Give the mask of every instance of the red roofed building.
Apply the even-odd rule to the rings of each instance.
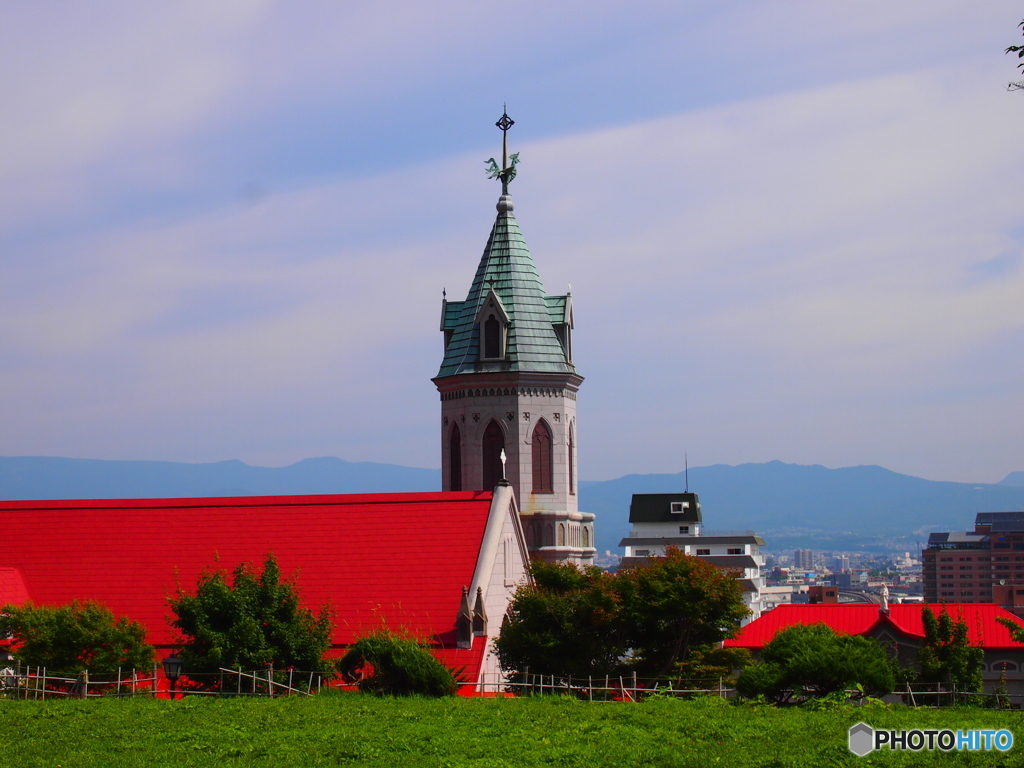
[[[837,633],[875,638],[904,664],[913,664],[924,637],[922,613],[926,604],[918,603],[890,604],[887,608],[871,603],[851,604],[780,605],[744,627],[736,637],[725,641],[725,647],[748,648],[755,656],[782,630],[792,626],[824,623]],[[1012,641],[1008,629],[995,619],[1002,617],[1021,623],[1013,614],[994,604],[933,604],[928,606],[937,616],[945,609],[954,620],[963,619],[967,626],[969,641],[985,650],[983,678],[986,690],[994,690],[1001,674],[1005,670],[1009,693],[1024,693],[1024,645]]]
[[[515,587],[526,579],[526,547],[511,487],[500,484],[493,493],[476,491],[433,493],[188,499],[0,502],[0,526],[9,534],[0,558],[0,602],[62,604],[75,600],[100,600],[117,615],[141,621],[148,629],[148,640],[166,653],[176,645],[167,598],[180,588],[194,593],[199,575],[208,568],[231,570],[244,561],[258,567],[268,552],[273,553],[284,576],[295,575],[303,604],[315,612],[328,603],[335,614],[331,648],[335,656],[362,634],[384,626],[404,630],[430,643],[436,656],[451,668],[464,668],[470,681],[485,673],[493,683],[499,670],[488,640],[497,632]],[[458,631],[460,612],[467,612],[478,632]]]

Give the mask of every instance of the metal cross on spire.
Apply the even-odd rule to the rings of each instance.
[[[516,123],[507,114],[507,105],[503,104],[503,115],[495,124],[503,133],[503,140],[502,171],[507,167],[507,131]]]
[[[508,183],[514,179],[516,174],[515,166],[518,162],[518,153],[509,156],[507,152],[507,132],[516,123],[507,114],[507,107],[503,104],[503,115],[495,124],[503,133],[502,166],[499,168],[494,158],[485,161],[488,165],[487,172],[489,178],[498,178],[502,183],[502,195],[508,195]]]

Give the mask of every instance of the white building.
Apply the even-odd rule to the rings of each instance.
[[[642,563],[647,558],[664,556],[667,547],[675,546],[685,554],[700,558],[723,570],[735,571],[742,585],[744,603],[752,614],[746,621],[758,618],[762,612],[761,593],[764,583],[761,571],[765,561],[759,550],[766,542],[753,531],[708,531],[703,528],[701,509],[697,494],[693,493],[664,494],[633,494],[630,509],[631,533],[619,543],[626,550],[621,567],[628,567]]]

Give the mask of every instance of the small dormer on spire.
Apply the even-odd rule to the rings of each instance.
[[[491,284],[480,305],[475,320],[479,324],[481,337],[483,342],[480,346],[480,360],[502,360],[506,358],[507,338],[507,333],[510,322],[509,316],[500,298]]]

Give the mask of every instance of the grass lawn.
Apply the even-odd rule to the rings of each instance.
[[[728,704],[716,698],[691,701],[655,699],[642,703],[588,703],[553,697],[517,699],[380,699],[358,693],[282,699],[219,699],[194,697],[173,702],[140,698],[34,702],[0,700],[0,766],[64,768],[139,766],[507,766],[739,766],[932,765],[1018,766],[1024,764],[1024,716],[1018,713],[974,709],[914,710],[901,707],[842,707],[820,711]],[[854,757],[846,748],[846,729],[861,719],[877,728],[1010,729],[1018,743],[1009,752],[911,753],[876,752],[864,758]]]

